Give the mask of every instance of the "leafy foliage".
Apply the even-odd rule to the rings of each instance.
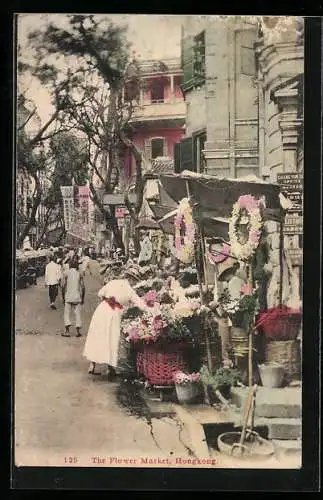
[[[211,387],[215,390],[222,389],[220,388],[234,386],[238,382],[241,377],[240,371],[235,368],[230,368],[222,367],[217,370],[215,374],[211,374],[206,366],[201,367],[201,379],[204,384]]]

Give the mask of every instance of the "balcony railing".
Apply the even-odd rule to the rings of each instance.
[[[150,120],[170,118],[180,118],[185,117],[186,113],[186,103],[182,100],[176,100],[172,101],[151,102],[145,102],[136,109],[132,117],[132,121],[140,120]]]

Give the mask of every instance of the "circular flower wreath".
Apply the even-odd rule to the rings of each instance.
[[[251,195],[242,195],[234,205],[229,225],[229,233],[232,255],[241,260],[247,260],[252,256],[259,244],[263,222],[262,223],[261,207],[264,206],[264,199],[257,200]],[[248,241],[244,244],[240,243],[238,236],[238,231],[237,226],[243,210],[248,213],[249,222],[248,226],[249,228]]]
[[[194,257],[195,226],[194,221],[193,223],[192,209],[188,198],[184,198],[179,202],[179,207],[176,214],[174,223],[175,227],[175,251],[174,253],[177,259],[187,264],[191,263]],[[184,236],[181,235],[181,229],[184,229]]]

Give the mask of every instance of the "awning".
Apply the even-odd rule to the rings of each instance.
[[[201,211],[201,220],[198,222],[203,224],[204,234],[208,237],[217,236],[227,240],[230,219],[233,205],[242,194],[250,194],[258,198],[264,197],[266,204],[264,212],[264,219],[280,221],[283,213],[280,200],[280,187],[255,178],[234,179],[222,178],[185,171],[181,174],[176,174],[161,176],[159,184],[159,203],[153,202],[148,203],[163,231],[169,234],[174,234],[174,219],[179,202],[182,198],[187,197],[187,189],[194,202],[198,204]]]
[[[279,197],[280,189],[279,185],[270,184],[259,179],[244,178],[238,179],[221,178],[213,176],[200,174],[196,174],[193,172],[185,171],[181,174],[164,175],[160,176],[160,182],[165,191],[172,199],[178,203],[181,199],[188,196],[188,191],[193,200],[200,206],[203,218],[222,218],[229,219],[231,215],[233,205],[241,195],[248,194],[252,195],[258,198],[264,197],[266,205],[265,214],[266,218],[276,220],[281,218],[282,213],[280,201]]]

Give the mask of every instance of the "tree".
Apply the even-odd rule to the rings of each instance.
[[[48,167],[48,141],[57,134],[70,130],[71,126],[67,123],[67,111],[70,106],[76,107],[83,104],[88,98],[88,89],[84,89],[78,100],[72,99],[71,95],[75,86],[81,84],[81,74],[68,70],[64,78],[59,79],[57,68],[45,62],[41,67],[37,64],[33,66],[23,60],[21,47],[18,47],[18,91],[17,114],[17,168],[33,181],[34,187],[28,221],[21,233],[18,235],[17,246],[20,247],[33,226],[36,226],[36,215],[42,200],[43,192],[41,178]],[[51,89],[51,96],[52,112],[43,125],[37,113],[37,107],[33,101],[27,99],[22,83],[23,77],[27,74],[36,76],[40,82]]]
[[[112,230],[119,247],[124,247],[115,216],[113,206],[107,207],[103,205],[101,196],[95,186],[94,175],[99,179],[104,193],[112,193],[118,181],[124,175],[123,166],[120,161],[120,149],[122,145],[129,149],[136,161],[136,190],[138,198],[135,208],[130,206],[126,191],[124,200],[130,209],[131,216],[136,219],[140,208],[143,194],[142,175],[141,171],[142,157],[140,150],[136,148],[127,133],[127,126],[138,100],[140,80],[136,61],[130,59],[129,44],[125,38],[126,29],[112,23],[104,17],[89,15],[69,15],[68,20],[68,29],[49,24],[44,32],[34,31],[29,38],[38,55],[38,74],[43,75],[48,56],[55,54],[74,61],[77,74],[82,72],[84,85],[92,97],[80,106],[69,106],[67,113],[71,124],[83,133],[87,139],[89,156],[93,174],[90,179],[90,188],[93,200],[103,215],[107,228]],[[128,85],[128,96],[124,100],[124,92],[126,81]]]
[[[88,166],[88,157],[86,145],[82,139],[69,132],[62,132],[50,138],[49,145],[49,150],[48,154],[51,159],[52,167],[49,177],[50,185],[43,202],[46,212],[43,223],[41,232],[36,244],[36,248],[39,246],[46,234],[47,229],[49,225],[57,222],[57,230],[61,225],[61,236],[65,233],[62,198],[60,187],[64,186],[73,185],[73,180],[76,185],[86,185],[89,171]]]

